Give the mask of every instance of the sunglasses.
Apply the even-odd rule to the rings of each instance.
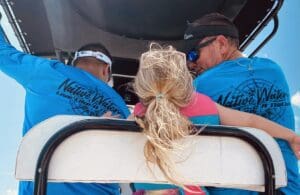
[[[194,63],[197,61],[200,56],[201,48],[203,48],[209,45],[216,40],[216,37],[213,38],[208,40],[204,42],[197,45],[186,54],[187,56],[187,60]]]

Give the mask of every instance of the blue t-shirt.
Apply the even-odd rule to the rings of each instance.
[[[0,70],[14,79],[25,88],[26,92],[25,105],[25,116],[23,128],[23,136],[32,127],[38,123],[50,117],[61,114],[83,115],[94,116],[100,116],[109,111],[115,114],[119,114],[121,118],[125,118],[129,115],[129,111],[123,99],[110,87],[104,82],[98,79],[89,73],[75,67],[67,66],[59,61],[42,58],[34,56],[18,51],[13,47],[6,43],[1,32],[0,32]],[[48,183],[48,194],[84,194],[88,195],[93,194],[119,194],[119,188],[118,184],[88,184],[78,183],[74,184],[70,183]],[[32,182],[21,182],[20,189],[20,194],[33,194],[33,189]]]
[[[289,89],[283,73],[280,67],[274,62],[268,59],[254,57],[256,58],[240,58],[233,60],[226,61],[204,72],[193,81],[197,92],[205,94],[212,98],[216,102],[226,107],[230,107],[234,109],[257,114],[293,130],[295,129],[294,113],[291,106]],[[281,149],[287,167],[288,177],[288,186],[281,189],[285,194],[300,194],[300,180],[298,170],[297,159],[287,142],[279,139],[276,139]]]

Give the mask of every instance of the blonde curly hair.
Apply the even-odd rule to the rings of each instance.
[[[143,129],[144,133],[148,139],[144,148],[144,154],[148,163],[152,162],[158,165],[165,177],[171,182],[177,185],[183,186],[182,182],[179,178],[179,174],[176,172],[175,163],[171,156],[172,151],[182,148],[176,140],[186,137],[191,133],[191,122],[184,116],[180,113],[180,109],[186,106],[190,103],[194,89],[192,83],[192,78],[188,70],[186,63],[186,58],[185,54],[177,51],[171,46],[165,48],[155,43],[151,43],[149,51],[143,53],[140,59],[140,65],[139,70],[135,79],[134,86],[135,91],[140,99],[140,102],[147,108],[145,114],[142,118],[136,116],[136,121]]]

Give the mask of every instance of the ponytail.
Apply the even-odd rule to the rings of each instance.
[[[191,132],[191,122],[184,116],[180,112],[180,108],[187,106],[190,103],[193,91],[192,82],[192,78],[188,71],[185,62],[185,55],[182,53],[175,50],[171,47],[164,49],[160,48],[156,50],[151,44],[150,50],[142,55],[140,63],[140,68],[136,77],[134,85],[135,90],[140,99],[142,104],[147,108],[143,118],[136,118],[137,123],[142,127],[144,133],[148,139],[144,147],[144,154],[148,163],[151,162],[156,164],[160,169],[166,178],[168,180],[176,185],[183,186],[182,182],[179,175],[176,170],[176,163],[173,159],[173,153],[183,148],[177,141],[178,140],[187,137]]]

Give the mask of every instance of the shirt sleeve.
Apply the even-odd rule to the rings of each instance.
[[[205,88],[205,87],[207,84],[205,79],[202,78],[205,76],[201,75],[199,76],[193,81],[193,85],[196,92],[204,94],[206,93]]]
[[[146,110],[144,106],[140,103],[137,103],[134,108],[133,113],[134,116],[143,116],[144,115]]]
[[[9,44],[6,41],[3,34],[3,30],[1,28],[0,33],[0,70],[9,76],[13,78],[19,83],[20,83],[24,88],[31,78],[33,76],[37,73],[39,67],[46,65],[49,65],[50,60],[44,58],[38,57],[19,51]]]

